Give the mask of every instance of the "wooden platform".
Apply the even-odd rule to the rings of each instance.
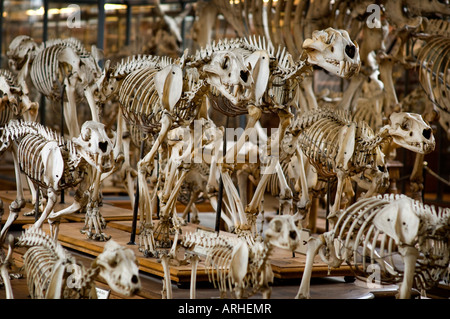
[[[104,232],[117,242],[132,249],[137,257],[139,265],[141,271],[162,278],[164,274],[162,266],[160,262],[157,258],[146,257],[138,249],[138,245],[130,245],[130,236],[131,222],[121,221],[109,222]],[[96,256],[102,252],[105,242],[101,242],[88,239],[80,231],[85,223],[69,222],[60,225],[59,240],[63,246],[94,256]],[[302,276],[306,259],[306,256],[296,252],[295,258],[290,251],[275,248],[271,258],[270,259],[275,278],[282,279],[298,279]],[[312,277],[339,276],[343,276],[352,275],[350,268],[346,266],[333,270],[328,273],[328,266],[317,256],[314,267]],[[191,270],[189,265],[171,265],[170,269],[172,281],[179,283],[190,282]],[[203,261],[200,261],[197,276],[197,281],[207,281],[208,279],[205,267]],[[181,228],[183,233],[196,231],[197,227],[203,228],[197,225],[189,224]],[[48,230],[48,226],[45,224],[44,229]],[[222,235],[226,236],[228,234],[223,232]],[[137,236],[135,242],[139,242]]]
[[[125,245],[132,249],[136,253],[141,271],[163,278],[163,269],[161,263],[155,258],[146,257],[138,249],[138,245],[129,245],[133,213],[131,209],[122,208],[110,203],[105,199],[100,211],[107,222],[107,226],[104,232],[120,244]],[[71,249],[94,256],[96,256],[102,252],[105,243],[89,239],[79,231],[84,227],[84,214],[80,213],[73,213],[65,217],[60,226],[59,239],[62,245]],[[273,253],[271,260],[272,267],[275,277],[280,279],[301,278],[306,258],[302,254],[296,253],[294,258],[291,252],[276,248]],[[336,276],[352,275],[348,267],[344,266],[328,273],[328,267],[317,257],[313,272],[313,277]],[[171,276],[172,280],[178,283],[189,282],[191,273],[189,264],[180,266],[171,266]],[[8,215],[8,207],[11,201],[15,199],[15,191],[0,191],[0,196],[4,202],[5,206],[5,212],[2,222],[3,224]],[[34,216],[24,216],[22,212],[14,224],[27,225],[34,223]],[[201,261],[198,268],[197,281],[208,281],[204,265]],[[193,232],[200,228],[207,229],[203,225],[189,224],[182,227],[182,233]],[[58,203],[55,209],[59,210],[71,204],[73,199],[69,194],[65,194],[65,204]],[[33,211],[33,206],[27,203],[27,207],[23,209],[23,212]],[[48,229],[48,225],[44,224],[44,229]],[[138,236],[134,241],[138,243]],[[226,232],[221,233],[226,236]]]

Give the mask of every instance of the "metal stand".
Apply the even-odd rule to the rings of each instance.
[[[222,206],[223,198],[223,186],[224,188],[222,176],[220,176],[219,184],[218,197],[216,211],[216,213],[215,230],[218,235],[220,231],[220,223]],[[224,133],[223,138],[223,147],[222,158],[224,158],[226,154],[227,146],[226,148],[227,142],[226,137],[226,133]],[[229,122],[229,117],[227,117],[225,131],[228,126]]]
[[[128,245],[135,245],[135,240],[137,224],[138,207],[139,203],[139,180],[140,179],[136,178],[136,189],[134,201],[133,213],[132,228],[130,238]],[[142,159],[144,150],[145,140],[144,138],[141,142],[140,151],[140,159]]]

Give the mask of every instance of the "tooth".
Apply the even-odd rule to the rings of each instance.
[[[235,98],[238,94],[239,92],[239,85],[235,85],[234,88],[233,96],[234,94]]]
[[[345,63],[346,62],[342,61],[340,63],[340,69],[339,74],[342,75],[343,71],[343,70]]]

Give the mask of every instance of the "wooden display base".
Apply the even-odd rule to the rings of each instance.
[[[121,245],[125,246],[133,250],[137,258],[140,270],[149,274],[160,277],[164,276],[163,268],[158,258],[146,257],[138,250],[138,237],[136,236],[135,245],[129,245],[130,239],[131,222],[125,221],[118,221],[116,222],[109,222],[104,232]],[[58,239],[63,246],[94,256],[99,255],[103,250],[105,243],[89,239],[80,232],[85,223],[70,222],[61,224]],[[303,272],[306,259],[305,255],[296,252],[294,257],[291,252],[283,249],[275,248],[270,259],[275,278],[280,279],[298,279],[302,277]],[[351,276],[352,272],[348,266],[343,266],[338,269],[333,269],[329,272],[326,264],[317,255],[312,274],[313,277],[337,276]],[[178,283],[189,283],[191,275],[191,268],[189,264],[186,265],[170,265],[171,280]],[[208,277],[203,261],[201,260],[198,267],[197,278],[197,282],[208,281]],[[182,227],[182,233],[194,232],[199,228],[204,228],[201,226],[190,224]],[[230,236],[231,234],[220,232],[224,236]],[[48,225],[44,225],[44,229],[48,231]]]
[[[107,222],[107,226],[103,231],[119,244],[126,246],[134,251],[141,271],[163,278],[164,273],[162,266],[158,258],[146,257],[138,250],[138,233],[136,236],[135,245],[129,245],[133,213],[131,209],[126,209],[109,204],[105,199],[100,211]],[[64,222],[61,223],[58,238],[62,245],[68,248],[94,256],[99,255],[103,250],[105,243],[89,239],[79,231],[84,227],[84,213],[75,213],[66,216]],[[306,256],[297,252],[293,255],[290,251],[275,248],[270,259],[275,278],[282,279],[299,279],[303,274]],[[317,255],[311,276],[315,277],[336,276],[352,276],[351,270],[347,265],[337,269],[328,270],[328,266]],[[170,265],[171,279],[178,283],[186,283],[190,281],[191,273],[191,265]],[[0,191],[0,196],[5,204],[5,211],[2,224],[8,215],[8,207],[11,201],[15,199],[15,191]],[[34,216],[24,216],[22,212],[14,224],[23,224],[25,228],[34,222]],[[209,281],[202,259],[198,265],[197,281]],[[189,224],[182,227],[182,234],[189,232],[195,232],[198,228],[212,231],[201,225]],[[72,196],[65,194],[66,204],[57,204],[56,210],[66,207],[72,203]],[[33,210],[32,205],[27,203],[27,207],[22,211],[27,212]],[[234,236],[226,232],[221,232],[221,236]],[[48,231],[48,224],[44,224],[44,229]],[[155,220],[155,225],[159,222]]]

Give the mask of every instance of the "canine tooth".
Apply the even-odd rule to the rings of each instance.
[[[339,74],[342,75],[343,73],[343,71],[345,63],[346,62],[342,61],[340,63],[340,69]]]
[[[239,92],[239,85],[235,85],[234,88],[233,96],[234,95],[236,98]]]

